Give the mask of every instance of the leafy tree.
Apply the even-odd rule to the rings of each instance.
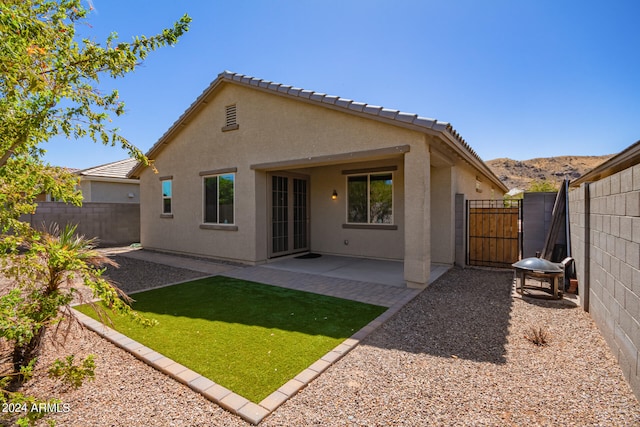
[[[49,193],[59,200],[79,205],[82,199],[77,187],[77,177],[65,169],[44,164],[42,144],[58,134],[77,139],[88,138],[107,145],[120,146],[147,166],[149,160],[111,125],[110,117],[123,114],[124,106],[116,90],[105,94],[97,88],[103,77],[119,78],[134,70],[150,53],[160,47],[175,44],[187,30],[191,20],[186,14],[171,27],[152,37],[139,36],[128,42],[119,41],[117,34],[112,33],[103,44],[89,39],[78,40],[75,28],[85,22],[90,11],[78,0],[3,0],[0,5],[0,138],[0,339],[11,347],[12,372],[0,372],[0,401],[24,402],[30,399],[12,391],[16,383],[29,378],[43,333],[49,327],[57,324],[70,311],[65,309],[78,293],[73,284],[80,281],[117,311],[134,315],[121,292],[101,276],[104,264],[110,262],[93,249],[94,242],[75,235],[75,227],[41,231],[20,220],[20,215],[35,212],[37,195]]]
[[[554,183],[548,180],[544,179],[542,180],[535,180],[530,183],[528,191],[531,192],[558,192],[558,186]]]

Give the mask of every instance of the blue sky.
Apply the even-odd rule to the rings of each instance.
[[[519,160],[562,155],[597,155],[617,153],[640,139],[640,34],[637,30],[640,7],[638,0],[583,1],[553,0],[455,0],[439,1],[283,0],[245,1],[191,0],[187,1],[91,0],[96,10],[89,15],[88,25],[78,28],[82,36],[101,41],[111,32],[117,32],[122,40],[129,41],[134,35],[155,35],[187,12],[193,19],[190,30],[175,46],[154,51],[139,69],[119,81],[105,77],[99,84],[104,91],[117,87],[128,113],[114,121],[122,135],[146,152],[221,71],[227,70],[449,122],[485,161],[503,156]],[[55,140],[42,146],[49,151],[45,159],[55,165],[84,168],[126,158],[126,151],[86,141]]]

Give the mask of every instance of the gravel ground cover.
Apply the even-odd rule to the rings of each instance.
[[[513,276],[511,272],[468,269],[454,269],[439,279],[343,358],[263,421],[260,426],[300,426],[313,425],[336,426],[412,426],[423,425],[494,426],[551,425],[582,426],[640,426],[640,406],[624,380],[621,371],[589,316],[575,305],[513,297],[511,292]],[[88,331],[76,330],[64,349],[49,345],[42,355],[39,373],[42,379],[24,390],[45,396],[58,395],[70,411],[53,415],[59,426],[247,426],[245,422]],[[96,379],[77,390],[68,390],[44,377],[44,367],[48,362],[69,352],[96,355]],[[121,263],[118,280],[125,290],[134,277],[157,278],[156,286],[164,281],[171,283],[185,271],[127,259]],[[550,340],[546,346],[535,346],[526,337],[532,327],[544,328]]]
[[[116,284],[119,288],[128,293],[144,290],[166,285],[187,281],[206,276],[204,273],[190,270],[172,267],[119,255],[112,255],[109,257],[118,264],[117,268],[109,266],[105,275]]]

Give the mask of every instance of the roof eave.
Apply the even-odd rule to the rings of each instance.
[[[207,100],[212,93],[219,87],[225,79],[222,73],[211,83],[172,125],[146,153],[146,157],[151,160],[168,144],[172,136],[178,132],[181,127],[186,126],[188,119],[207,104]],[[139,163],[126,175],[130,178],[139,178],[141,172],[146,166],[143,164]]]
[[[594,168],[585,174],[570,183],[570,187],[575,188],[584,183],[596,181],[628,168],[636,164],[640,163],[640,139],[633,144],[618,154]]]
[[[234,76],[232,82],[248,85],[257,90],[284,97],[291,98],[313,105],[321,104],[325,108],[343,112],[347,109],[350,114],[365,118],[372,119],[392,125],[420,132],[434,136],[445,136],[450,141],[457,152],[463,159],[487,175],[492,182],[505,193],[509,190],[480,158],[475,152],[453,128],[449,123],[439,121],[405,113],[395,110],[386,109],[382,107],[368,105],[337,97],[306,90],[309,95],[303,94],[304,90],[290,86],[285,86],[262,80],[257,80],[251,78]],[[397,119],[402,114],[405,121]],[[256,80],[259,84],[250,84]]]
[[[139,184],[139,178],[127,178],[111,177],[91,175],[80,175],[80,181],[103,182],[118,183],[135,184]]]
[[[476,156],[472,156],[467,149],[460,146],[461,144],[458,137],[457,138],[449,132],[442,132],[442,135],[449,139],[450,142],[456,150],[457,154],[461,157],[468,163],[482,172],[504,193],[507,193],[509,190],[506,186],[483,161]]]
[[[147,152],[147,157],[152,160],[181,128],[187,124],[189,118],[205,105],[208,99],[222,83],[231,83],[249,87],[253,89],[308,103],[370,119],[440,137],[447,139],[462,158],[489,177],[491,181],[506,193],[508,189],[495,175],[476,153],[452,127],[449,123],[443,122],[396,110],[389,109],[295,87],[225,71],[217,77]],[[139,164],[128,174],[128,178],[138,177],[145,166]]]

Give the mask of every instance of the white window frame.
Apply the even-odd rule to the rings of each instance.
[[[210,225],[231,226],[235,225],[236,215],[236,171],[228,171],[230,172],[218,173],[201,174],[202,178],[202,225]],[[233,222],[220,222],[220,177],[229,175],[233,175]],[[216,206],[217,222],[207,221],[206,214],[207,214],[206,209],[207,209],[206,202],[206,179],[217,178],[217,183]]]

